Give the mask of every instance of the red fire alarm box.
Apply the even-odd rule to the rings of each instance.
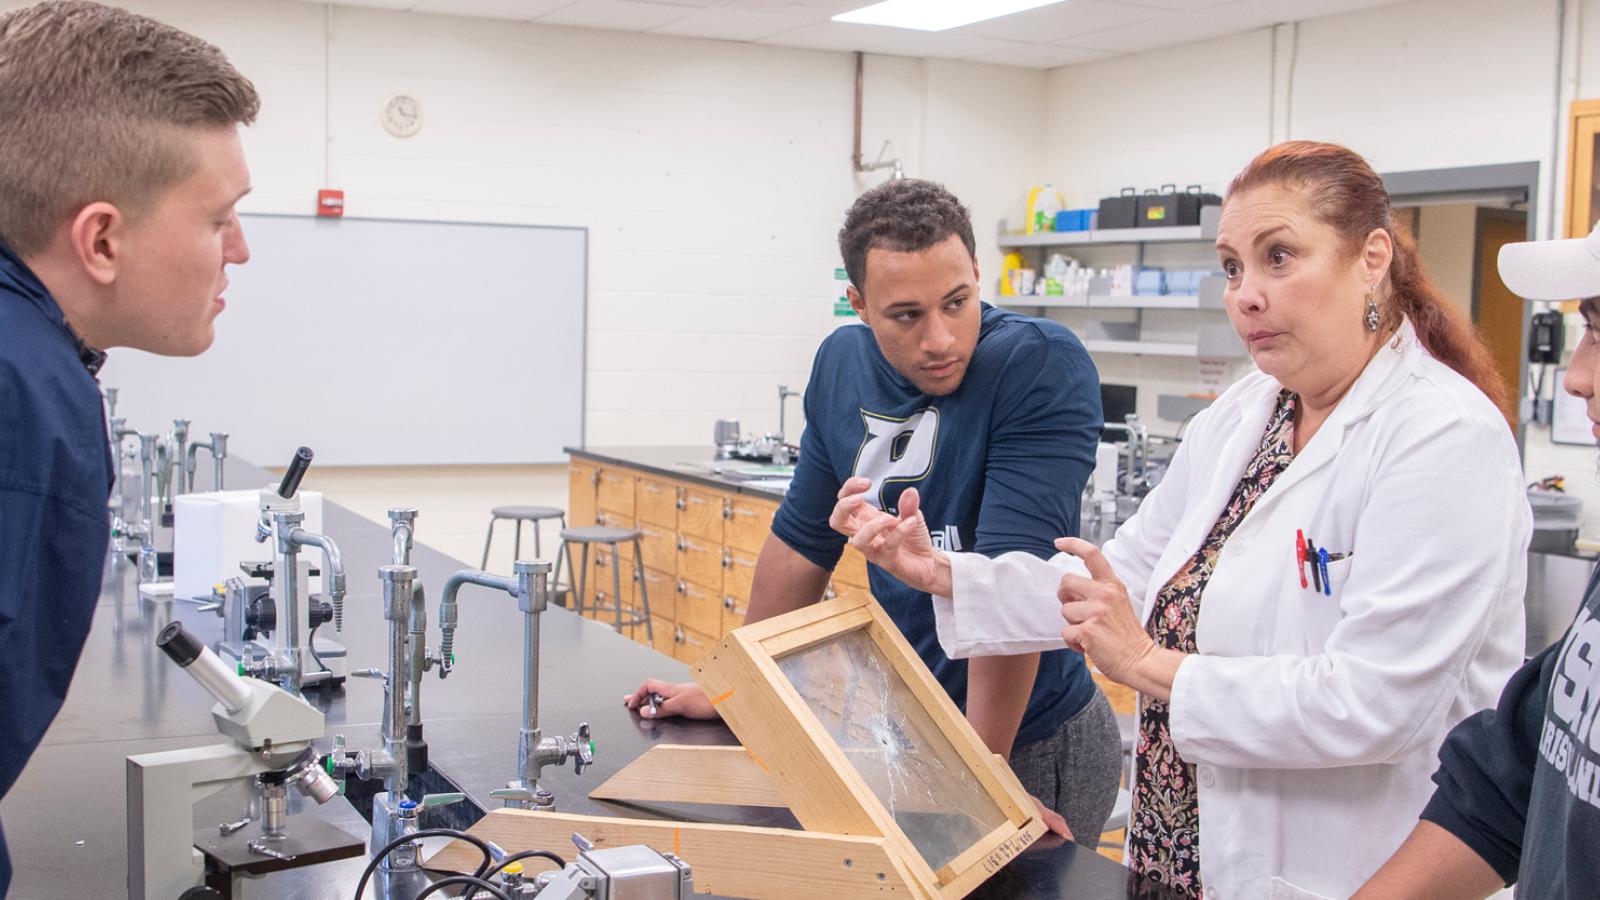
[[[323,189],[318,191],[316,215],[327,217],[341,217],[344,210],[344,194],[342,190]]]

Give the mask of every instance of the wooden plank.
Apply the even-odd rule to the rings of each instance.
[[[787,806],[765,771],[743,746],[712,746],[657,744],[591,792],[589,796],[596,799],[646,801],[657,803],[698,803],[781,808]]]
[[[863,898],[928,898],[911,884],[903,865],[889,855],[881,838],[811,833],[788,829],[641,820],[510,809],[493,809],[468,831],[515,853],[527,849],[551,849],[569,859],[573,855],[570,835],[579,832],[602,848],[640,844],[677,855],[692,867],[695,892],[770,900],[814,900],[818,897]],[[426,861],[428,868],[472,872],[482,857],[472,846],[456,840]]]
[[[847,614],[874,601],[863,592],[851,592],[843,597],[826,602],[820,602],[781,615],[744,626],[742,633],[752,642],[762,642],[786,632]]]
[[[949,884],[954,882],[960,874],[971,868],[979,861],[1004,844],[1016,834],[1017,829],[1008,822],[991,831],[988,835],[979,840],[940,869],[938,873],[941,884]]]
[[[692,674],[744,745],[765,765],[790,810],[808,831],[886,837],[890,854],[900,859],[920,890],[932,895],[938,892],[937,878],[857,771],[778,668],[776,662],[746,633],[764,627],[781,629],[785,623],[813,624],[818,617],[814,605],[730,633],[697,663]]]
[[[657,744],[589,794],[590,798],[653,803],[698,803],[782,808],[788,806],[773,785],[764,763],[742,746]],[[915,797],[897,807],[901,812],[950,813],[946,799],[934,797]],[[891,790],[885,769],[871,768],[872,790],[881,797]],[[865,757],[877,760],[878,750],[865,748],[844,751],[848,759]]]
[[[964,871],[956,875],[950,880],[942,882],[939,897],[943,900],[955,900],[966,896],[979,887],[982,883],[1030,846],[1047,832],[1045,825],[1037,818],[1025,824],[1008,839]]]
[[[870,612],[860,606],[839,611],[838,615],[832,615],[825,619],[807,624],[763,640],[760,645],[772,658],[777,659],[803,651],[819,644],[834,640],[845,633],[867,627],[874,621]]]

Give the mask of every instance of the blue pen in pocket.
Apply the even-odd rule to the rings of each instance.
[[[1320,570],[1323,591],[1325,595],[1331,596],[1331,582],[1328,569],[1328,565],[1330,558],[1329,554],[1326,548],[1319,548],[1317,552],[1317,564]]]

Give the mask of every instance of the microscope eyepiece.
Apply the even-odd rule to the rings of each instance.
[[[283,479],[278,489],[278,494],[286,499],[294,496],[313,458],[313,452],[310,448],[302,446],[296,452],[284,475]]]
[[[179,622],[175,621],[168,624],[159,634],[156,643],[179,667],[189,667],[199,656],[205,647]]]

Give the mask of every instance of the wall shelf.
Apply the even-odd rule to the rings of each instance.
[[[1200,308],[1200,299],[1198,294],[1173,294],[1166,295],[1089,295],[1087,302],[1088,308],[1113,309],[1195,310]]]
[[[1200,225],[1190,226],[1102,229],[1074,232],[1046,232],[1031,234],[1000,233],[996,241],[1000,249],[1095,245],[1142,245],[1146,244],[1208,242],[1215,240],[1220,213],[1220,206],[1202,207]]]

